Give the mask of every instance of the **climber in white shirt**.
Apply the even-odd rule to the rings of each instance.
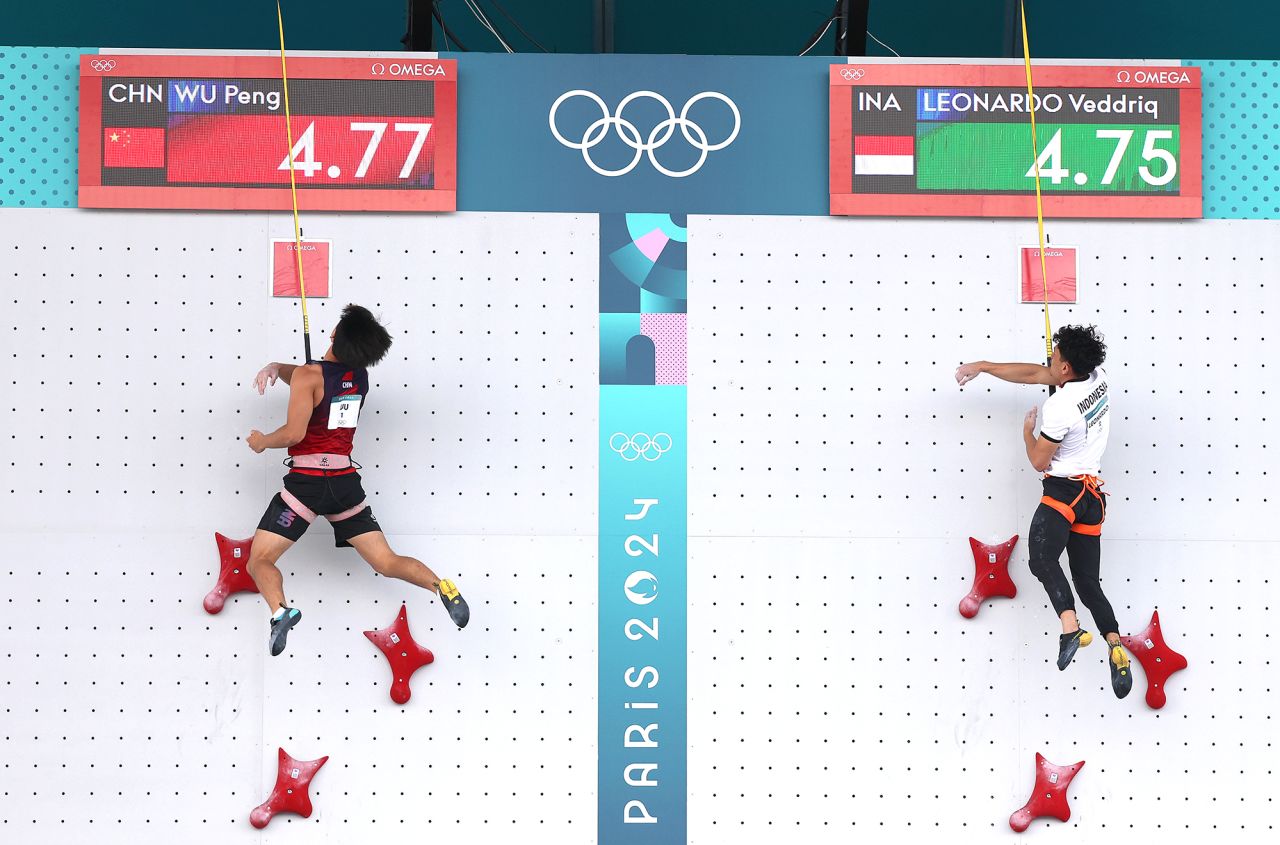
[[[1078,649],[1091,643],[1093,636],[1079,626],[1072,591],[1059,563],[1064,548],[1067,552],[1073,584],[1108,643],[1112,687],[1117,697],[1124,698],[1133,686],[1128,656],[1122,646],[1112,606],[1100,587],[1100,533],[1106,510],[1106,494],[1101,491],[1100,468],[1108,438],[1110,419],[1108,376],[1101,366],[1106,356],[1106,345],[1094,326],[1064,326],[1053,337],[1053,353],[1049,364],[975,362],[960,366],[955,375],[961,387],[984,372],[1013,383],[1047,385],[1057,388],[1045,403],[1038,438],[1035,433],[1037,409],[1033,407],[1024,418],[1023,436],[1027,457],[1037,471],[1044,473],[1042,498],[1028,532],[1029,568],[1043,584],[1062,625],[1057,665],[1063,671],[1070,664]]]

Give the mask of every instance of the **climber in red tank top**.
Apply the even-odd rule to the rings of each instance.
[[[337,547],[353,547],[377,573],[409,582],[437,593],[459,629],[469,621],[469,607],[452,581],[440,578],[418,559],[396,554],[389,545],[365,499],[357,464],[351,458],[359,415],[369,396],[368,368],[382,359],[391,345],[391,337],[366,308],[348,304],[331,336],[331,346],[320,361],[299,366],[274,363],[263,368],[253,382],[260,394],[279,378],[291,387],[286,423],[269,435],[253,429],[245,441],[257,453],[269,448],[288,448],[289,473],[261,519],[253,541],[247,569],[271,610],[269,652],[278,656],[285,648],[288,632],[301,618],[300,611],[285,604],[282,575],[275,562],[300,538],[317,515],[326,517],[333,527]]]
[[[369,397],[368,370],[322,359],[315,365],[321,368],[323,392],[311,415],[303,440],[287,448],[289,456],[295,459],[293,468],[296,472],[312,475],[338,475],[355,473],[357,468],[349,465],[360,410]],[[328,456],[333,464],[347,464],[346,468],[333,470],[305,466],[310,463],[319,463],[320,459],[310,458],[317,455]]]

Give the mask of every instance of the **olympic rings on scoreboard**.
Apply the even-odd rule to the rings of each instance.
[[[728,147],[738,136],[741,126],[741,117],[738,107],[729,97],[719,92],[705,91],[692,96],[683,106],[678,117],[672,104],[664,96],[652,91],[638,91],[624,97],[612,114],[603,99],[591,91],[577,89],[566,92],[556,99],[549,112],[549,126],[554,137],[564,146],[581,151],[585,162],[597,174],[609,177],[621,176],[633,171],[646,153],[652,166],[661,173],[676,179],[696,173],[704,164],[709,153]],[[728,106],[733,118],[733,128],[724,140],[710,144],[706,131],[687,116],[692,106],[705,99],[716,99]],[[598,106],[603,116],[586,127],[579,141],[569,140],[557,127],[557,113],[562,104],[575,97],[586,97]],[[671,170],[660,163],[654,153],[670,140],[677,125],[687,143],[699,151],[699,157],[693,165],[683,170]],[[611,170],[599,166],[591,157],[591,149],[603,142],[608,135],[611,126],[621,141],[634,151],[631,161],[623,167]],[[622,116],[628,104],[640,98],[652,99],[666,110],[667,118],[658,122],[646,135],[632,122]]]
[[[661,432],[651,436],[642,432],[631,435],[618,431],[610,437],[609,445],[624,461],[633,462],[642,458],[648,462],[654,462],[672,448],[673,442],[669,434]]]
[[[117,67],[117,63],[113,60],[93,59],[90,63],[91,70],[92,69],[99,72],[108,72],[113,70]]]

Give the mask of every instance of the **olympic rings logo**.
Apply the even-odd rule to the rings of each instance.
[[[840,70],[840,75],[846,80],[851,81],[858,80],[864,77],[866,73],[862,68],[851,69],[849,68],[844,68]]]
[[[90,66],[93,70],[101,72],[108,72],[114,70],[118,64],[113,60],[103,60],[97,59],[90,62]]]
[[[598,175],[610,177],[622,176],[633,171],[646,153],[654,169],[669,177],[682,178],[698,171],[704,164],[708,154],[729,146],[738,136],[741,126],[741,117],[737,106],[730,98],[720,92],[706,91],[695,95],[686,102],[677,117],[672,104],[660,94],[650,91],[633,92],[620,102],[615,112],[611,114],[603,99],[593,92],[577,89],[565,93],[555,100],[549,112],[549,126],[554,137],[564,146],[581,151],[585,162]],[[716,99],[727,105],[733,116],[733,129],[723,141],[710,144],[706,132],[687,116],[694,104],[705,99]],[[599,107],[602,117],[590,124],[583,133],[580,141],[573,141],[563,135],[557,127],[557,112],[562,104],[575,97],[587,97]],[[654,151],[667,143],[678,125],[686,142],[699,151],[697,162],[683,170],[672,170],[659,163]],[[631,161],[623,167],[612,170],[600,167],[593,161],[590,151],[607,137],[612,126],[619,139],[634,151]],[[667,119],[660,121],[645,137],[635,124],[623,117],[624,109],[634,101],[642,98],[651,99],[659,103],[667,112]]]
[[[659,433],[651,437],[645,433],[638,433],[630,436],[622,432],[617,432],[612,435],[609,442],[610,448],[619,455],[624,461],[633,462],[642,458],[648,462],[655,462],[664,454],[672,448],[673,442],[669,434]]]

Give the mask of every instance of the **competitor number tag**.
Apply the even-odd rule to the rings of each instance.
[[[330,430],[342,428],[356,428],[362,397],[358,395],[335,396],[331,403],[328,424]]]

